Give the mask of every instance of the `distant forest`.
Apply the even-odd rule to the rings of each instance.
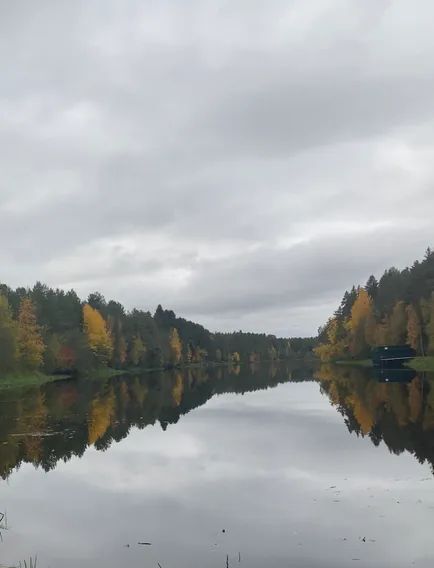
[[[239,332],[231,333],[212,333],[200,325],[176,316],[172,310],[165,310],[159,305],[154,314],[136,309],[128,312],[118,301],[106,301],[103,295],[97,292],[91,293],[84,303],[73,290],[67,291],[51,288],[38,282],[32,289],[18,288],[14,290],[0,283],[0,375],[41,371],[48,374],[59,373],[88,374],[105,368],[124,369],[159,369],[211,362],[237,365],[241,363],[304,357],[312,352],[315,342],[313,338],[282,339],[271,335]]]
[[[351,358],[362,358],[368,356],[372,348],[381,345],[399,345],[408,343],[421,355],[434,355],[434,251],[427,249],[424,259],[403,270],[392,268],[386,270],[379,280],[371,274],[365,286],[353,287],[350,291],[346,291],[339,307],[323,327],[319,329],[318,346],[313,350],[324,361]]]

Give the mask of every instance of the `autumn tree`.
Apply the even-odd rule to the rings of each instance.
[[[182,344],[177,328],[171,328],[169,332],[169,362],[173,365],[177,365],[181,361],[182,349]]]
[[[239,365],[241,360],[240,355],[238,352],[233,352],[231,356],[231,360],[232,364],[237,365]]]
[[[422,343],[422,324],[420,316],[416,308],[413,304],[409,304],[406,309],[407,321],[407,342],[417,351],[423,354]]]
[[[43,355],[45,350],[45,346],[41,335],[41,331],[36,318],[35,309],[32,301],[28,298],[23,298],[20,304],[18,319],[18,346],[20,363],[22,367],[27,370],[36,370],[40,368],[43,362]]]
[[[132,364],[136,367],[144,363],[144,357],[146,353],[146,347],[140,336],[135,336],[132,340],[129,355],[129,359]]]
[[[17,336],[17,326],[12,316],[12,312],[6,297],[0,294],[0,372],[7,373],[16,370],[19,354]]]
[[[192,362],[195,363],[200,363],[207,359],[208,353],[207,351],[199,346],[194,346],[194,348],[192,348]]]
[[[333,317],[329,319],[322,332],[325,340],[314,349],[314,353],[324,362],[334,360],[345,357],[346,351],[346,346],[345,331],[341,320],[337,317]]]
[[[104,319],[100,313],[96,308],[92,308],[88,303],[83,306],[83,322],[84,330],[86,334],[89,346],[99,364],[107,364],[111,359],[113,351],[112,339]]]
[[[372,315],[372,301],[366,290],[362,288],[358,290],[357,298],[351,310],[351,317],[348,325],[350,332],[350,351],[353,356],[359,356],[365,354],[370,346],[367,340],[367,323],[369,322]]]
[[[276,349],[274,345],[271,345],[268,349],[268,358],[272,361],[277,360],[278,358],[278,354]],[[237,352],[238,356],[240,355]],[[232,358],[233,360],[233,355]]]

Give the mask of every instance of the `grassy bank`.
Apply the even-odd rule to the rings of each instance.
[[[428,371],[434,372],[434,356],[428,356],[426,357],[416,357],[409,362],[406,366],[413,369],[417,371]],[[341,360],[333,362],[339,365],[353,366],[369,368],[373,366],[372,361],[369,359],[358,360],[352,359],[347,360]]]
[[[81,377],[88,379],[106,379],[117,376],[129,374],[128,370],[122,370],[116,369],[109,367],[100,367],[102,368],[95,369],[79,375]]]
[[[429,356],[425,357],[417,357],[412,360],[408,363],[408,367],[409,367],[417,371],[430,371],[434,372],[434,356]]]
[[[33,386],[39,386],[43,384],[69,378],[67,375],[48,375],[38,372],[33,372],[31,373],[16,373],[4,375],[0,377],[0,391],[6,389],[19,388]]]

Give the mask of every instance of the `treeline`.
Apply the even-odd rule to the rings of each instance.
[[[313,339],[280,339],[272,335],[244,333],[213,334],[200,325],[176,316],[174,312],[159,306],[153,315],[147,311],[135,309],[128,311],[117,301],[107,301],[99,292],[91,293],[84,303],[73,290],[65,291],[37,283],[32,289],[18,288],[14,290],[5,285],[0,285],[0,374],[7,374],[40,371],[47,373],[70,373],[85,374],[103,368],[125,369],[129,368],[158,369],[210,362],[226,362],[234,364],[303,356],[312,351]]]
[[[397,345],[409,343],[421,355],[434,354],[434,252],[428,249],[423,260],[414,262],[413,266],[400,270],[393,268],[386,270],[378,282],[374,276],[370,276],[364,287],[359,286],[345,292],[341,304],[324,327],[320,328],[318,337],[319,345],[314,352],[324,361],[350,358],[362,358],[370,355],[371,348],[382,345]]]

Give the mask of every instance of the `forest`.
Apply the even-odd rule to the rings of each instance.
[[[231,333],[212,333],[200,325],[179,317],[172,310],[165,310],[159,305],[153,315],[148,311],[136,309],[128,311],[118,301],[107,301],[100,292],[91,293],[86,301],[82,301],[74,290],[67,291],[51,288],[39,282],[31,288],[12,289],[4,284],[0,284],[0,376],[41,372],[47,374],[72,374],[87,375],[101,370],[152,369],[165,369],[209,363],[224,363],[237,365],[243,362],[254,363],[265,360],[277,360],[285,358],[301,358],[312,353],[315,342],[313,338],[295,338],[290,340],[269,335],[239,332]]]
[[[351,290],[345,292],[340,305],[324,326],[319,329],[318,340],[319,344],[313,350],[322,361],[334,361],[342,359],[362,359],[369,356],[372,348],[381,345],[397,345],[410,344],[420,356],[434,355],[434,252],[428,248],[423,259],[404,269],[388,268],[378,281],[372,274],[364,286],[353,286]]]

